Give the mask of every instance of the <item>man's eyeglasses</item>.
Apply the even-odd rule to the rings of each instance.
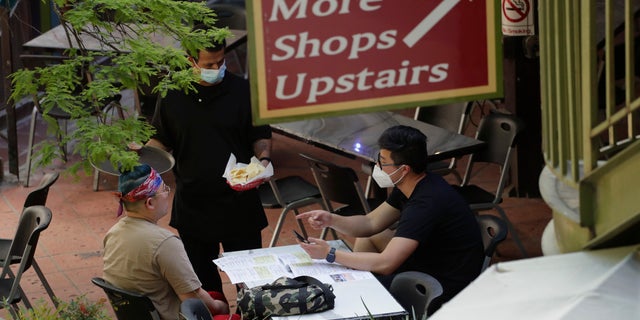
[[[400,166],[396,164],[395,163],[383,164],[382,165],[380,158],[380,154],[378,151],[377,158],[377,163],[380,168],[387,166]]]

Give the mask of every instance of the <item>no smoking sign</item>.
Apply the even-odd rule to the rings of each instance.
[[[530,9],[529,0],[505,0],[502,2],[502,6],[504,18],[511,22],[519,22],[525,20],[527,17]]]
[[[252,100],[255,123],[269,123],[302,118],[380,110],[501,96],[501,87],[498,77],[501,60],[500,39],[496,23],[498,10],[493,0],[287,0],[247,0],[251,66]]]
[[[502,31],[504,35],[511,36],[521,36],[532,35],[534,32],[534,21],[530,3],[531,0],[502,0]]]

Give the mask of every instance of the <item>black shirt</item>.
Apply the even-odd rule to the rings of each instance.
[[[170,225],[178,229],[181,233],[188,232],[206,239],[210,237],[223,238],[228,235],[237,234],[238,230],[260,230],[268,224],[256,189],[239,193],[231,189],[222,175],[232,152],[239,162],[248,163],[253,155],[253,143],[257,140],[271,138],[270,126],[252,126],[249,84],[246,80],[228,72],[223,81],[215,86],[204,86],[196,84],[197,93],[190,92],[188,95],[181,91],[171,91],[163,100],[153,119],[157,132],[153,137],[172,150],[176,163],[173,170],[177,186],[174,200]]]
[[[399,189],[394,188],[387,201],[393,207],[402,211],[395,237],[403,237],[418,241],[419,245],[409,258],[400,267],[396,273],[407,271],[420,271],[429,274],[437,279],[443,287],[444,291],[442,298],[446,301],[454,296],[479,275],[484,257],[482,240],[479,227],[473,213],[463,198],[440,176],[436,174],[428,173],[426,177],[419,181],[408,200]]]

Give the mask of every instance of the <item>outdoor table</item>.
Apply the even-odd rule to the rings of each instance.
[[[429,318],[433,320],[466,319],[489,319],[493,320],[522,319],[574,319],[589,320],[612,319],[640,319],[640,308],[638,304],[640,297],[640,245],[635,245],[583,251],[498,263],[491,266],[469,285]]]
[[[72,48],[78,48],[78,43],[76,39],[71,39],[71,46],[63,25],[61,24],[23,44],[26,49],[48,52],[60,52]],[[232,51],[242,44],[247,43],[247,31],[243,30],[229,29],[233,36],[227,39],[227,45],[225,49],[227,53]],[[112,51],[115,49],[105,45],[89,34],[81,33],[79,35],[86,49],[92,51]],[[176,39],[167,35],[158,33],[154,33],[147,36],[152,41],[164,46],[172,46],[175,48],[181,48],[180,42]],[[135,109],[138,114],[142,114],[139,93],[136,89],[134,92],[134,99]],[[111,41],[116,45],[120,40],[117,33],[113,33]]]
[[[322,274],[318,272],[310,275],[322,282],[330,284],[335,295],[335,302],[334,309],[312,314],[276,317],[271,317],[275,319],[315,320],[326,319],[404,319],[408,313],[402,307],[381,283],[369,272],[357,271],[358,276],[351,276],[348,270],[333,274]],[[283,246],[221,253],[221,257],[237,257],[245,255],[253,256],[262,261],[259,257],[271,254],[278,255],[307,255],[298,244]],[[269,280],[244,282],[237,284],[248,288],[273,282],[274,278]],[[331,240],[329,244],[340,250],[350,251],[349,247],[341,240]],[[370,276],[362,276],[363,272]],[[321,270],[321,264],[316,267]],[[262,270],[265,268],[257,268]]]
[[[465,155],[479,150],[484,146],[485,142],[398,114],[390,112],[375,112],[333,117],[310,119],[292,122],[272,124],[271,126],[275,132],[291,137],[351,158],[359,158],[374,164],[377,160],[378,146],[376,142],[385,129],[397,125],[404,125],[417,128],[427,136],[428,161],[437,161]]]
[[[169,153],[156,147],[144,146],[138,151],[139,157],[139,162],[143,164],[147,164],[154,169],[160,174],[162,174],[172,169],[175,163],[173,156]],[[103,173],[115,176],[119,176],[120,172],[115,168],[108,159],[98,164],[91,163],[96,170],[94,174],[94,191],[98,191],[99,179],[99,174]]]
[[[59,25],[23,44],[23,47],[44,50],[65,50],[71,48],[63,25]],[[227,40],[227,44],[226,51],[228,52],[233,50],[240,45],[247,42],[247,31],[231,29],[233,36]],[[111,51],[113,49],[102,44],[95,38],[87,34],[80,34],[86,49],[93,51]],[[178,40],[161,34],[153,34],[148,37],[158,44],[166,46],[172,46],[176,48],[180,48],[180,44]],[[77,41],[71,38],[74,48],[77,48]],[[117,40],[115,34],[113,40]]]
[[[353,159],[357,158],[366,161],[371,167],[376,163],[379,150],[377,141],[380,136],[387,128],[397,125],[404,125],[417,128],[427,136],[428,161],[433,162],[463,156],[477,151],[486,146],[485,142],[392,112],[385,111],[333,117],[310,119],[292,122],[271,124],[273,131]],[[368,177],[366,195],[373,193],[373,197],[379,199],[386,199],[386,189],[381,189]]]

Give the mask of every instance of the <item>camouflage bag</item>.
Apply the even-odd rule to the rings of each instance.
[[[273,283],[246,289],[240,289],[237,300],[238,310],[242,315],[244,319],[267,319],[273,316],[279,316],[294,315],[319,312],[333,309],[335,296],[331,285],[323,283],[313,277],[303,276],[293,278],[283,277],[276,279]]]

